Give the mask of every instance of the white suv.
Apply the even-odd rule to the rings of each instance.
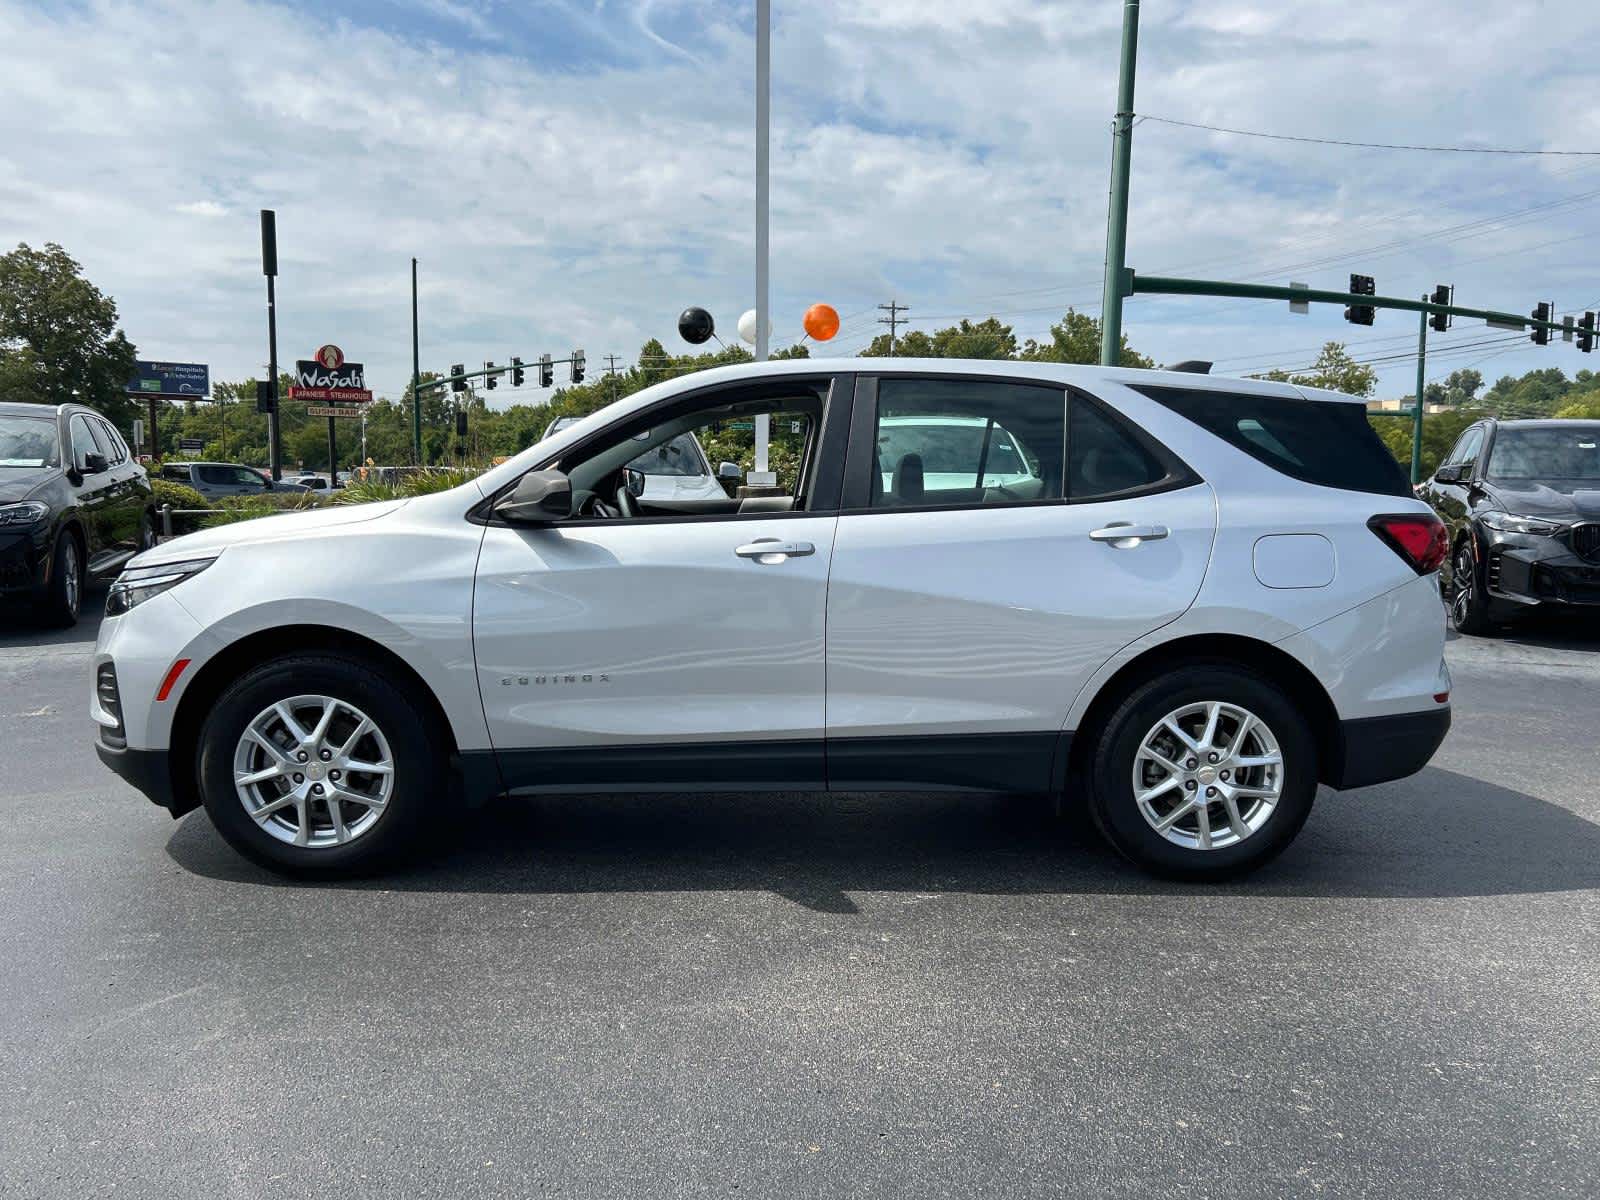
[[[112,589],[96,652],[92,708],[102,759],[177,816],[201,805],[237,850],[278,871],[325,876],[371,869],[417,847],[455,809],[504,792],[955,789],[1067,795],[1082,802],[1113,846],[1147,869],[1192,878],[1216,878],[1257,865],[1284,848],[1306,819],[1319,781],[1348,789],[1419,771],[1445,736],[1451,713],[1438,578],[1445,532],[1370,429],[1359,400],[1268,382],[1042,363],[799,360],[720,369],[662,383],[561,430],[461,488],[413,499],[284,515],[192,534],[137,556]],[[743,429],[763,412],[785,431],[786,495],[652,504],[627,465],[652,445],[707,427]]]

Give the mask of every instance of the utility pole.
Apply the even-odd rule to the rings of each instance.
[[[278,374],[275,311],[275,277],[277,273],[275,214],[274,210],[260,210],[264,274],[267,278],[269,340],[269,361],[268,366],[272,403],[268,426],[271,475],[274,483],[282,479],[282,462],[279,381]]]
[[[756,0],[756,282],[756,331],[755,360],[765,362],[769,355],[768,330],[770,319],[769,258],[769,181],[771,0]],[[767,484],[775,482],[769,475],[770,417],[763,412],[754,418],[755,459],[752,483]]]
[[[420,465],[422,460],[421,453],[420,361],[419,348],[417,260],[414,256],[411,261],[413,344],[412,430],[413,434],[413,465]]]
[[[1101,320],[1102,324],[1101,365],[1118,366],[1120,360],[1126,255],[1127,221],[1139,9],[1139,0],[1125,0],[1124,7],[1110,186]]]
[[[893,298],[888,305],[881,304],[877,306],[879,310],[886,311],[891,315],[885,318],[879,318],[877,323],[889,326],[889,357],[894,357],[896,334],[899,323],[909,323],[900,319],[899,314],[909,311],[909,306],[900,306]]]
[[[614,354],[607,354],[605,357],[607,361],[606,372],[611,381],[611,392],[613,403],[617,399],[616,392],[616,364],[619,358]]]

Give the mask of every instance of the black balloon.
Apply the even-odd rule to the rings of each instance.
[[[714,321],[712,316],[706,309],[699,307],[690,307],[683,310],[678,320],[678,330],[683,340],[692,345],[700,345],[710,340],[714,333]]]

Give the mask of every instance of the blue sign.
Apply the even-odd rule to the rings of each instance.
[[[131,393],[202,398],[209,396],[209,364],[163,362],[136,360],[136,375],[128,382],[126,390]]]

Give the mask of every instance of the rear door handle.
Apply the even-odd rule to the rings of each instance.
[[[1091,531],[1088,536],[1091,540],[1110,543],[1115,548],[1133,548],[1145,541],[1152,541],[1168,538],[1170,531],[1165,525],[1136,525],[1126,522],[1113,522],[1109,526]]]
[[[782,541],[776,538],[760,538],[751,543],[739,546],[734,551],[737,556],[770,565],[781,562],[788,558],[806,556],[814,554],[816,549],[812,543],[795,541]]]

